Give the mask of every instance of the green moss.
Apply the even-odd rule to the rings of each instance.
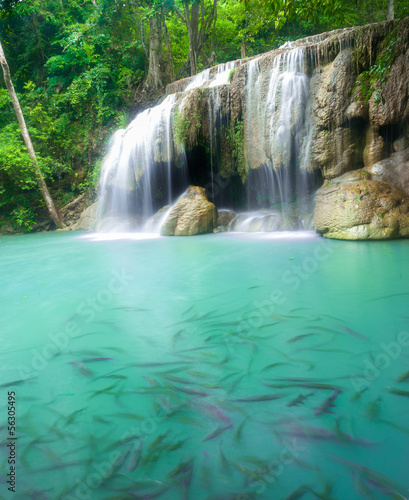
[[[230,72],[228,76],[228,82],[231,82],[233,75],[236,72],[237,68],[238,67],[234,67]]]
[[[198,88],[195,92],[188,96],[186,101],[181,111],[176,111],[173,117],[174,135],[175,143],[178,145],[189,146],[189,147],[193,146],[197,143],[199,131],[201,127],[202,114],[201,99],[203,90]]]
[[[228,126],[223,127],[221,135],[222,141],[222,147],[220,163],[220,172],[223,177],[228,177],[238,173],[243,183],[244,183],[247,177],[248,170],[248,166],[245,151],[245,144],[244,125],[243,121],[239,120],[233,125],[231,121]]]

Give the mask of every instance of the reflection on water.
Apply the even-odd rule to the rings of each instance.
[[[7,387],[16,392],[18,413],[18,498],[71,499],[272,499],[321,498],[325,499],[404,498],[408,496],[407,472],[409,384],[408,284],[409,272],[408,241],[362,243],[326,241],[310,233],[290,234],[222,234],[183,238],[100,241],[78,238],[76,234],[59,233],[0,238],[3,312],[0,321],[7,352],[0,343],[2,393],[5,398]],[[8,472],[5,430],[3,426],[1,454],[2,478]]]

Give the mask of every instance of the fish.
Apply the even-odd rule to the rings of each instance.
[[[373,421],[379,420],[381,401],[382,401],[380,397],[377,397],[376,399],[369,404],[367,408],[366,413],[367,418]]]
[[[92,377],[93,375],[91,371],[81,362],[74,361],[70,361],[70,365],[71,364],[77,368],[80,372],[83,375],[87,377]]]
[[[209,394],[205,392],[200,390],[187,387],[178,387],[172,386],[175,390],[183,392],[187,394],[205,397],[209,396]]]
[[[181,440],[175,443],[168,447],[168,451],[174,451],[181,448],[184,444],[189,438],[187,438],[182,440]]]
[[[399,376],[396,380],[398,382],[403,382],[409,379],[409,371],[406,372]]]
[[[228,472],[230,468],[230,464],[226,457],[225,456],[222,449],[222,445],[220,443],[219,449],[221,460],[222,466],[222,470],[224,473]]]
[[[21,380],[17,380],[1,384],[0,383],[0,387],[7,387],[12,388],[15,386],[20,385],[26,382],[28,380],[26,379],[19,379]]]
[[[149,445],[148,450],[152,450],[153,449],[157,446],[166,438],[170,431],[169,428],[166,432],[160,435]]]
[[[282,395],[272,394],[267,394],[265,395],[252,396],[241,398],[232,399],[234,400],[232,401],[241,402],[254,402],[269,401],[282,398],[283,397]]]
[[[193,466],[193,459],[190,459],[185,462],[180,463],[180,464],[173,469],[167,476],[168,478],[172,478],[177,476],[184,472]]]
[[[82,413],[85,409],[86,408],[82,408],[82,409],[77,410],[71,413],[66,419],[66,425],[73,423],[73,422],[78,415]]]
[[[328,384],[319,382],[311,382],[306,379],[304,381],[300,378],[298,382],[296,378],[294,380],[282,378],[284,379],[277,379],[287,383],[276,384],[266,381],[262,381],[263,385],[274,388],[287,388],[292,386],[295,387],[299,387],[312,389],[331,390],[340,390],[340,387],[336,386],[332,384]]]
[[[289,365],[289,363],[282,362],[278,362],[269,365],[263,368],[261,371],[265,371],[276,367],[278,366],[285,365]]]
[[[286,343],[291,343],[299,341],[307,337],[314,336],[318,335],[315,333],[308,333],[306,334],[299,335],[295,337],[293,337],[291,338],[286,341]]]
[[[337,407],[334,403],[339,394],[343,391],[339,390],[335,390],[333,394],[324,400],[324,401],[320,407],[314,408],[315,412],[315,416],[319,416],[325,413],[332,414],[333,414],[332,408]]]
[[[189,380],[178,377],[171,375],[159,375],[160,377],[172,382],[184,384],[191,384],[194,383]]]
[[[292,400],[288,403],[286,405],[287,407],[296,406],[301,405],[299,404],[304,404],[304,401],[313,395],[314,393],[311,392],[311,393],[304,395],[302,395],[302,394]]]
[[[356,338],[358,338],[362,340],[368,340],[368,337],[346,326],[341,324],[335,323],[331,323],[335,326],[337,326],[341,328],[351,335],[352,336]]]
[[[246,421],[248,420],[249,416],[248,416],[244,418],[240,425],[237,429],[234,435],[234,439],[237,441],[239,441],[241,440],[243,428]]]
[[[232,426],[234,425],[230,424],[229,425],[222,427],[217,428],[216,430],[205,436],[202,440],[202,441],[206,441],[211,440],[217,437],[223,433],[227,430],[234,427]]]
[[[100,357],[87,358],[81,361],[85,363],[97,362],[113,360],[115,359],[111,357],[104,357],[100,356]]]
[[[128,468],[129,471],[132,471],[137,468],[139,464],[141,459],[142,449],[142,439],[140,439],[137,447],[132,450]]]
[[[200,405],[200,407],[207,411],[217,420],[219,420],[225,423],[231,423],[231,420],[229,416],[224,413],[216,406],[211,404],[205,403]]]
[[[367,481],[381,489],[390,491],[395,492],[400,495],[399,491],[406,491],[406,488],[387,476],[381,473],[367,467],[343,458],[338,456],[333,456],[332,454],[331,458],[336,461],[340,462],[350,467],[354,470],[358,471],[364,476]]]
[[[405,397],[409,397],[409,391],[402,390],[396,389],[389,389],[388,392],[392,394],[399,395]]]
[[[117,387],[119,383],[120,382],[116,382],[110,386],[99,390],[89,391],[87,392],[92,392],[92,394],[87,398],[88,400],[93,398],[102,394],[114,395],[116,393],[111,392],[111,390]]]

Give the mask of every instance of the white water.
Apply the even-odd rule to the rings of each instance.
[[[209,81],[210,77],[210,69],[207,69],[202,72],[194,76],[190,83],[189,83],[185,89],[185,92],[199,87],[201,86],[208,81]]]
[[[125,130],[119,130],[114,134],[112,147],[102,167],[100,186],[100,215],[104,222],[104,229],[116,229],[122,231],[126,228],[133,228],[139,222],[134,219],[135,204],[144,217],[152,214],[154,209],[154,190],[159,183],[161,189],[165,190],[166,194],[162,196],[164,204],[170,204],[173,198],[171,179],[171,164],[173,141],[171,130],[171,113],[176,101],[175,95],[169,95],[160,105],[149,109],[138,115]]]
[[[247,196],[249,209],[257,202],[257,206],[268,208],[278,206],[285,216],[288,209],[288,203],[305,199],[308,192],[308,175],[307,171],[311,144],[311,132],[308,81],[304,65],[304,48],[292,48],[291,50],[278,54],[275,59],[267,82],[260,68],[260,58],[252,60],[248,65],[245,121],[247,148],[250,153],[248,159],[250,167],[257,168],[257,171],[252,171],[247,182]],[[292,47],[292,43],[286,43],[282,48]]]
[[[229,63],[219,65],[217,74],[216,75],[209,85],[210,88],[215,87],[221,85],[225,85],[229,83],[229,77],[230,73],[234,68],[236,63],[232,62],[227,62]]]

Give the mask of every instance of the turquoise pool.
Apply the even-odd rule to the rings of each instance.
[[[409,496],[409,241],[349,242],[323,240],[313,233],[251,234],[230,233],[182,238],[89,239],[85,233],[48,233],[0,238],[1,314],[0,320],[1,390],[1,464],[0,493],[6,498],[39,499],[183,499],[198,500],[299,499],[403,499]],[[8,392],[14,392],[16,401],[16,493],[9,492],[10,453],[7,408]]]

